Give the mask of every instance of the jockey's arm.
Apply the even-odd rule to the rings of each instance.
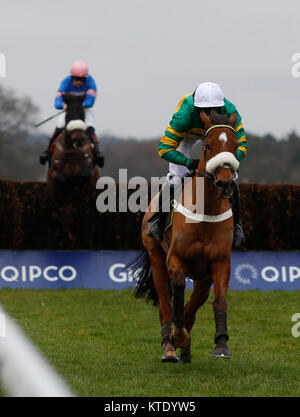
[[[188,166],[190,159],[186,158],[182,153],[176,150],[179,146],[181,141],[182,141],[184,132],[179,132],[174,129],[171,126],[172,121],[167,127],[164,135],[161,139],[157,149],[159,156],[168,161],[175,164]]]
[[[62,95],[63,93],[68,91],[68,78],[70,77],[65,77],[67,78],[63,79],[56,94],[55,98],[54,105],[57,110],[59,110],[63,109],[64,103],[65,105]]]
[[[168,161],[175,164],[189,166],[191,159],[186,157],[185,155],[177,150],[186,133],[192,128],[192,122],[190,113],[190,109],[189,98],[192,95],[187,95],[182,98],[177,106],[170,122],[166,128],[164,135],[161,139],[157,149],[159,156]]]
[[[237,110],[235,110],[237,117],[237,121],[235,127],[235,134],[239,144],[239,146],[237,150],[237,157],[238,161],[241,161],[244,157],[245,156],[247,151],[246,136],[241,117]]]
[[[60,92],[57,92],[56,95],[54,104],[56,109],[58,110],[63,109],[64,103],[64,101]]]
[[[88,80],[87,81],[87,87],[86,96],[83,102],[83,107],[85,108],[89,108],[93,106],[97,95],[97,89],[96,84],[92,76],[89,76]]]

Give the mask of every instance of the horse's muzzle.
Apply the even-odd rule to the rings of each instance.
[[[221,198],[225,198],[229,199],[232,196],[234,188],[235,185],[233,180],[228,181],[218,180],[214,182],[217,187],[219,192],[219,197]]]

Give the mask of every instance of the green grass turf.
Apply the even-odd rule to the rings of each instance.
[[[159,362],[162,351],[158,309],[140,299],[135,299],[131,290],[114,291],[102,290],[15,290],[1,289],[0,294],[0,303],[44,354],[69,385],[76,396],[117,396],[121,397],[134,396],[169,396],[173,397],[190,396],[300,396],[300,339],[292,336],[291,329],[294,324],[291,320],[292,315],[300,312],[300,291],[229,291],[228,296],[228,327],[230,338],[228,343],[232,356],[231,360],[210,357],[213,349],[214,323],[212,308],[212,293],[206,304],[198,311],[197,319],[192,332],[192,364],[185,365]]]

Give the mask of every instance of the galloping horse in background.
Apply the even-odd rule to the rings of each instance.
[[[94,153],[93,146],[86,132],[86,126],[84,122],[85,116],[82,104],[84,97],[70,94],[63,94],[64,101],[67,105],[66,114],[66,127],[60,134],[57,139],[53,150],[51,154],[51,158],[47,174],[47,184],[52,189],[56,189],[62,186],[85,186],[88,188],[95,189],[96,182],[100,175],[99,169],[94,162]]]
[[[179,362],[175,348],[181,348],[180,360],[184,363],[191,362],[191,352],[190,335],[196,316],[196,312],[208,299],[211,285],[214,285],[214,296],[213,307],[216,329],[214,340],[216,345],[212,356],[230,358],[230,353],[226,343],[229,338],[227,330],[227,311],[226,296],[229,284],[230,274],[231,251],[233,239],[233,221],[229,198],[232,194],[234,174],[240,164],[235,157],[238,144],[234,131],[236,115],[232,115],[229,120],[224,116],[214,114],[208,115],[201,111],[201,118],[206,130],[203,149],[196,174],[190,179],[192,187],[182,186],[181,201],[185,201],[184,195],[190,192],[194,203],[197,191],[196,180],[199,176],[205,177],[202,181],[204,196],[204,214],[196,214],[174,200],[173,225],[165,234],[165,241],[158,242],[148,235],[148,220],[152,215],[151,207],[155,207],[158,196],[154,197],[144,217],[142,225],[142,239],[146,250],[136,262],[131,265],[137,280],[135,291],[135,297],[146,296],[148,300],[153,300],[154,304],[159,304],[159,317],[162,329],[163,362]],[[193,280],[193,293],[184,307],[184,293],[187,277]],[[186,222],[189,217],[193,222]]]

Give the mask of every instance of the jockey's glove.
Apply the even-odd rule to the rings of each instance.
[[[187,159],[186,164],[187,168],[192,172],[194,172],[198,167],[199,163],[199,159]]]

